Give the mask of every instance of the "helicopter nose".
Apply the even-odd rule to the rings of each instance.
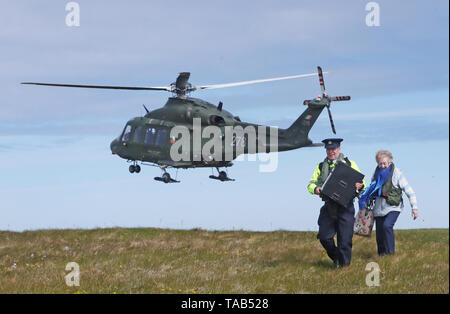
[[[119,142],[117,139],[115,139],[111,142],[110,147],[112,154],[117,154],[117,151],[118,153],[120,147]]]

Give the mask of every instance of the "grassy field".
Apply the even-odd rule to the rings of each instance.
[[[269,232],[182,230],[113,228],[90,230],[45,230],[25,232],[0,232],[0,293],[166,293],[164,294],[255,293],[449,293],[449,229],[396,230],[396,254],[392,256],[377,257],[375,238],[354,237],[352,263],[350,267],[335,270],[316,237],[316,232],[295,232],[281,231]],[[79,286],[66,286],[66,264],[70,262],[76,262],[80,268]],[[366,277],[371,272],[364,269],[369,262],[376,262],[380,267],[379,286],[366,286]]]

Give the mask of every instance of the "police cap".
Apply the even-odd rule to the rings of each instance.
[[[325,147],[326,149],[331,148],[335,148],[340,147],[340,143],[344,140],[340,138],[328,138],[321,141],[325,144]]]

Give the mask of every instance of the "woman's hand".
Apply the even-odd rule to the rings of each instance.
[[[417,219],[418,215],[419,215],[418,210],[412,210],[412,216],[414,220]]]
[[[316,195],[320,195],[321,191],[322,191],[322,187],[316,187],[315,189],[315,193]]]
[[[359,182],[356,182],[355,185],[356,189],[359,190],[364,186],[364,184]]]

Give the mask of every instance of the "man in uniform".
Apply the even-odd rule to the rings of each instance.
[[[307,188],[310,193],[320,196],[325,202],[320,211],[320,215],[318,220],[319,230],[317,237],[336,267],[340,267],[349,266],[351,259],[353,230],[355,218],[354,219],[355,211],[352,200],[346,207],[342,206],[321,194],[323,184],[333,168],[334,168],[337,161],[343,162],[350,166],[355,170],[360,171],[356,163],[345,157],[341,152],[340,143],[344,140],[339,138],[330,138],[322,141],[325,145],[326,152],[327,156],[323,162],[319,163],[315,169]],[[361,191],[365,186],[364,181],[355,184],[355,190]],[[334,237],[337,232],[337,247],[335,244]]]

